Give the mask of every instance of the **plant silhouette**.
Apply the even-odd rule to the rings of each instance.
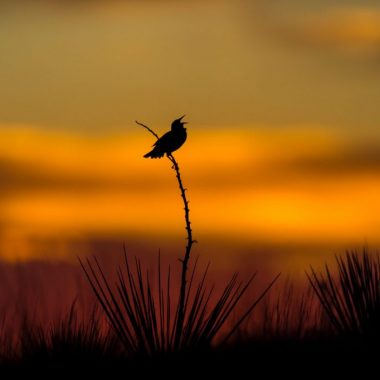
[[[364,338],[370,340],[377,340],[380,335],[380,257],[377,255],[371,256],[365,247],[361,254],[355,251],[348,251],[345,256],[336,256],[336,262],[338,269],[338,273],[336,277],[332,275],[328,265],[325,266],[325,273],[318,273],[311,267],[310,273],[306,273],[310,283],[336,332],[342,336],[348,336]]]
[[[155,132],[145,125],[136,121],[137,124],[145,128],[157,138],[155,149],[161,147],[166,149],[166,155],[173,165],[172,167],[175,172],[184,206],[186,230],[187,234],[187,243],[183,259],[180,259],[182,266],[181,282],[178,309],[178,322],[175,334],[175,340],[174,344],[178,349],[184,319],[187,278],[188,265],[193,244],[197,242],[193,238],[190,217],[189,203],[186,196],[186,190],[183,185],[180,172],[179,166],[173,155],[171,153],[178,144],[182,141],[181,132],[177,132],[184,128],[185,138],[186,141],[186,130],[181,121],[184,116],[182,117],[173,121],[172,126],[172,130],[160,138],[158,136]],[[173,143],[173,141],[178,138],[178,141]],[[148,154],[143,157],[147,157],[149,153]]]
[[[189,203],[181,176],[179,164],[171,153],[184,143],[161,144],[159,136],[146,125],[136,121],[136,123],[149,131],[157,140],[155,147],[162,147],[153,154],[158,157],[166,154],[175,173],[184,207],[184,213],[187,242],[183,257],[179,259],[182,265],[177,298],[173,303],[173,293],[171,267],[164,273],[161,267],[160,254],[158,258],[158,276],[155,288],[148,271],[144,276],[140,260],[136,258],[134,267],[130,264],[124,248],[124,268],[118,267],[116,289],[111,286],[97,259],[92,262],[88,259],[86,266],[80,259],[79,261],[96,296],[116,333],[129,354],[148,356],[166,353],[173,353],[193,351],[210,347],[212,341],[225,325],[230,316],[250,287],[256,275],[256,272],[246,281],[239,280],[235,272],[218,297],[212,302],[214,286],[207,286],[206,281],[209,266],[197,277],[197,259],[192,267],[191,274],[188,279],[189,265],[192,247],[195,242],[191,226]],[[270,289],[280,275],[277,275],[257,297],[242,313],[241,317],[225,332],[223,343],[229,339]],[[177,124],[183,124],[180,117],[172,123],[172,134]],[[162,140],[168,142],[174,140],[170,137]],[[151,152],[145,156],[154,157]]]

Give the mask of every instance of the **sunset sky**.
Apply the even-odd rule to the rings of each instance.
[[[220,259],[220,266],[249,260],[268,261],[278,269],[304,268],[344,249],[368,245],[374,248],[380,247],[380,7],[377,1],[254,1],[250,0],[138,1],[0,0],[0,256],[7,260],[44,258],[50,260],[71,259],[81,253],[89,254],[96,241],[130,245],[138,252],[174,251],[184,244],[184,229],[181,205],[174,175],[167,160],[146,160],[142,158],[154,141],[148,133],[133,122],[137,119],[163,134],[173,119],[186,113],[189,139],[176,155],[179,161],[189,196],[198,254]]]

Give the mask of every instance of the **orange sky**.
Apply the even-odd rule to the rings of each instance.
[[[380,206],[378,165],[369,149],[374,140],[359,142],[335,129],[316,126],[291,126],[278,130],[265,126],[239,126],[218,130],[217,134],[208,127],[193,129],[189,123],[189,138],[186,144],[176,155],[181,164],[184,180],[189,191],[193,224],[196,236],[208,250],[220,250],[220,242],[232,261],[237,261],[242,247],[275,246],[299,255],[304,248],[305,256],[302,261],[286,264],[297,267],[315,259],[307,254],[315,247],[333,252],[336,248],[359,246],[367,242],[374,246],[379,243]],[[2,257],[12,260],[21,258],[42,257],[50,259],[74,256],[64,249],[47,256],[33,246],[33,241],[64,241],[100,238],[128,242],[140,241],[144,246],[150,240],[152,250],[181,245],[184,232],[182,209],[174,175],[167,160],[148,160],[141,158],[153,142],[152,137],[143,129],[136,125],[134,133],[112,134],[94,137],[65,131],[55,132],[24,126],[0,129],[0,156],[2,175],[5,180],[0,201],[1,217]]]
[[[123,129],[138,117],[162,127],[179,114],[190,114],[194,125],[230,125],[275,124],[280,125],[313,123],[355,129],[369,128],[377,129],[380,118],[378,107],[380,80],[378,65],[380,26],[380,7],[377,1],[289,0],[278,2],[262,0],[196,0],[189,2],[161,0],[136,1],[102,0],[79,1],[61,0],[2,0],[0,4],[0,70],[1,76],[0,123],[24,123],[51,128],[80,129],[90,133],[113,129]]]
[[[287,0],[280,2],[236,0],[178,2],[170,1],[6,1],[0,1],[0,255],[8,260],[39,258],[51,259],[75,257],[81,249],[91,254],[92,242],[100,240],[121,245],[125,241],[141,251],[163,249],[172,252],[183,243],[184,232],[180,199],[168,161],[149,161],[142,158],[152,143],[151,136],[132,122],[137,119],[164,133],[174,118],[186,113],[189,123],[189,139],[178,154],[191,202],[192,217],[199,251],[218,257],[220,263],[244,261],[248,257],[272,260],[279,267],[302,269],[309,264],[344,249],[368,244],[376,248],[380,242],[379,226],[380,154],[379,112],[380,80],[378,65],[380,41],[380,7],[373,1],[356,2]]]

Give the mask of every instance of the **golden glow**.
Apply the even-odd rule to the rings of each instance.
[[[380,221],[380,178],[376,171],[348,170],[334,172],[316,169],[313,165],[298,166],[302,163],[331,161],[331,167],[349,148],[349,141],[330,128],[299,126],[280,130],[266,127],[233,127],[234,134],[226,128],[215,133],[212,128],[190,130],[189,140],[176,155],[181,163],[183,178],[189,189],[192,216],[197,235],[210,243],[221,238],[236,242],[254,245],[260,243],[282,244],[290,241],[294,245],[326,243],[332,246],[362,243],[367,239],[374,244],[380,242],[378,228]],[[36,254],[27,244],[34,239],[46,240],[53,239],[67,240],[92,236],[115,237],[126,240],[137,237],[164,236],[181,237],[183,233],[182,211],[175,180],[167,160],[148,160],[141,158],[152,144],[152,138],[141,128],[130,134],[92,137],[61,133],[48,133],[39,129],[14,127],[0,130],[0,160],[13,169],[7,171],[6,184],[0,200],[2,255],[8,259],[28,258]]]
[[[375,246],[379,243],[380,132],[378,56],[380,44],[380,7],[372,1],[344,4],[340,1],[285,1],[208,0],[185,2],[159,1],[0,1],[0,183],[0,256],[10,260],[36,258],[71,258],[86,241],[90,251],[103,245],[124,242],[142,246],[141,251],[161,249],[171,254],[185,242],[181,201],[168,160],[146,160],[142,158],[153,142],[152,136],[132,122],[137,118],[163,133],[175,117],[186,113],[189,124],[189,139],[177,154],[185,183],[189,190],[191,214],[200,253],[213,256],[226,267],[247,257],[272,258],[277,263],[303,266],[319,254],[369,243]]]
[[[303,31],[305,38],[311,37],[317,42],[344,47],[353,50],[368,50],[376,52],[380,41],[380,12],[370,8],[362,7],[355,7],[353,8],[338,8],[323,15],[315,16],[308,22]]]

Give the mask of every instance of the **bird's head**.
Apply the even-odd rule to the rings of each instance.
[[[177,130],[185,129],[184,126],[188,122],[182,122],[182,120],[185,116],[184,114],[183,116],[173,121],[171,125],[171,129],[172,131]]]

